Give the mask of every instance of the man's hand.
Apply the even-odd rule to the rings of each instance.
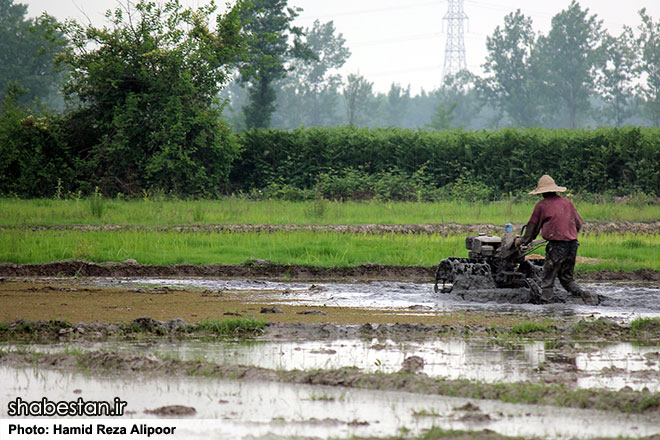
[[[516,247],[520,247],[521,243],[521,239],[522,238],[518,237],[514,239],[514,246]]]

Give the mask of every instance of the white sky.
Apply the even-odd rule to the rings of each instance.
[[[297,20],[298,25],[310,28],[316,18],[323,22],[334,21],[336,33],[342,33],[352,53],[341,74],[360,73],[373,83],[376,91],[386,92],[392,83],[411,86],[412,93],[417,94],[423,87],[427,92],[441,85],[446,37],[443,17],[447,11],[447,0],[289,0],[289,5],[304,8]],[[502,26],[506,14],[520,8],[525,15],[532,17],[535,31],[546,33],[550,28],[552,16],[564,9],[570,4],[570,0],[464,0],[464,11],[469,18],[465,30],[466,59],[468,70],[481,75],[486,53],[485,41],[498,25]],[[612,35],[619,35],[624,24],[635,28],[641,23],[637,12],[644,6],[656,22],[660,17],[660,0],[579,0],[580,5],[599,17]],[[59,19],[73,18],[86,22],[84,12],[97,26],[104,22],[103,11],[117,6],[117,0],[15,0],[15,3],[29,4],[29,15],[38,15],[45,10]],[[182,4],[191,5],[205,4],[204,0],[181,0]]]

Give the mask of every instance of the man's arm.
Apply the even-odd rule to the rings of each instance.
[[[527,245],[528,244],[536,238],[539,232],[539,228],[537,224],[530,221],[527,225],[525,231],[525,233],[521,240],[521,244],[523,245]]]
[[[522,237],[520,241],[522,245],[527,245],[536,238],[539,233],[542,222],[543,217],[541,202],[538,202],[535,206],[531,216],[527,224],[524,236]]]
[[[583,221],[579,214],[578,214],[576,210],[575,214],[575,218],[576,228],[577,232],[580,232],[581,229],[583,224]]]

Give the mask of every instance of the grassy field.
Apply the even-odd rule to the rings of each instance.
[[[104,224],[160,226],[199,224],[364,224],[373,223],[388,224],[439,223],[443,222],[504,224],[508,222],[526,223],[532,211],[535,199],[526,203],[501,202],[483,203],[453,202],[423,203],[403,202],[340,202],[322,201],[296,202],[274,201],[252,201],[234,198],[215,200],[184,201],[180,200],[133,200],[95,199],[63,200],[47,199],[25,200],[0,198],[0,226],[7,227],[65,225],[100,225]],[[575,202],[584,221],[624,221],[647,222],[660,220],[660,205],[611,203],[593,204]]]
[[[368,263],[392,265],[431,266],[447,256],[468,256],[464,246],[464,236],[450,235],[444,239],[439,235],[388,234],[380,235],[298,231],[290,232],[252,233],[215,232],[211,233],[163,231],[81,231],[62,230],[52,231],[0,230],[0,261],[16,263],[42,263],[67,259],[83,259],[96,262],[121,261],[131,258],[143,264],[169,265],[176,264],[243,263],[250,259],[266,259],[274,263],[322,266],[353,266]],[[633,270],[643,268],[660,270],[660,235],[600,234],[583,236],[578,255],[599,260],[594,262],[577,264],[580,270]]]
[[[238,264],[251,259],[265,259],[275,263],[343,267],[369,263],[396,265],[431,266],[447,256],[467,256],[463,235],[421,235],[393,234],[377,235],[298,231],[265,233],[203,232],[188,232],[145,230],[101,231],[50,230],[31,231],[30,226],[87,225],[164,226],[202,224],[396,224],[453,222],[503,224],[507,222],[526,223],[534,203],[477,203],[451,202],[433,203],[389,202],[344,202],[316,201],[304,202],[258,201],[230,198],[215,201],[82,199],[76,200],[37,199],[25,200],[0,198],[0,226],[12,228],[0,232],[0,261],[26,264],[71,259],[83,259],[96,262],[136,259],[139,263],[160,265],[221,263]],[[582,235],[579,255],[599,261],[577,264],[581,270],[632,270],[641,268],[660,269],[660,235],[607,234],[593,235]],[[586,221],[660,221],[660,205],[601,204],[580,203],[577,207]]]

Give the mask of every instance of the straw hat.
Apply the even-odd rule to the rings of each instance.
[[[540,194],[550,192],[566,192],[566,187],[557,186],[553,178],[548,175],[543,175],[539,180],[536,188],[527,194]]]

